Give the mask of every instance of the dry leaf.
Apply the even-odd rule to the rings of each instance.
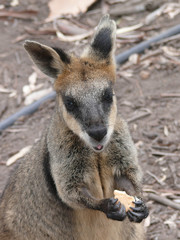
[[[173,18],[180,13],[180,4],[178,3],[167,3],[165,8],[163,12],[163,13],[167,13],[170,18],[172,19]]]
[[[34,72],[29,76],[28,80],[30,84],[31,85],[35,85],[37,78],[37,74],[38,73]]]
[[[56,32],[57,36],[61,41],[68,42],[79,41],[88,37],[92,35],[93,33],[93,31],[91,30],[87,32],[86,33],[73,36],[66,36],[59,31]]]
[[[131,55],[130,54],[129,61],[130,62],[134,64],[138,64],[140,59],[139,55],[137,53],[135,53]]]
[[[58,30],[62,33],[66,35],[77,35],[86,33],[88,29],[87,27],[83,28],[82,26],[80,27],[75,24],[68,21],[64,19],[60,19],[56,21],[56,26],[57,30]]]
[[[138,29],[142,27],[143,25],[143,23],[139,23],[139,24],[128,27],[121,28],[117,29],[116,34],[118,34],[116,35],[121,34],[133,31]]]
[[[13,90],[5,88],[1,85],[0,86],[0,93],[11,93]]]
[[[18,5],[19,5],[19,0],[12,0],[10,4],[10,5],[14,7]]]
[[[28,81],[29,81],[29,85],[24,85],[22,91],[23,89],[23,93],[24,97],[26,97],[30,94],[36,90],[40,89],[43,85],[42,83],[37,85],[35,85],[36,83],[37,78],[37,74],[38,73],[34,72],[29,76]]]
[[[47,88],[49,89],[45,89],[38,91],[34,92],[27,96],[24,102],[25,105],[28,105],[34,102],[35,101],[36,101],[48,94],[52,92],[52,88]]]
[[[9,166],[11,165],[19,159],[25,156],[30,150],[32,146],[27,146],[25,147],[18,152],[18,153],[14,155],[10,158],[7,160],[6,165]]]
[[[86,12],[89,6],[90,6],[97,0],[75,0],[77,1],[71,0],[66,1],[62,0],[51,0],[48,4],[50,11],[50,13],[47,19],[46,20],[47,22],[66,14],[77,15],[77,14]]]
[[[170,56],[180,56],[180,50],[172,47],[171,46],[167,47],[169,46],[164,46],[160,48],[164,51],[163,52]]]

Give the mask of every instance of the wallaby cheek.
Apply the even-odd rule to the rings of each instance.
[[[82,132],[81,127],[77,120],[70,114],[66,111],[65,107],[63,105],[63,118],[67,125],[69,129],[73,131],[76,135],[80,136]]]

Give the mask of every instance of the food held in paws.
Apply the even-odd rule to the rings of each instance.
[[[135,198],[134,197],[127,194],[125,193],[127,192],[123,191],[114,190],[114,198],[117,198],[119,202],[125,206],[126,210],[126,212],[129,210],[131,210],[130,206],[131,207],[135,207],[135,204],[133,203],[135,200]]]

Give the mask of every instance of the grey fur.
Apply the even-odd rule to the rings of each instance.
[[[138,162],[136,150],[130,135],[126,122],[119,117],[116,118],[116,99],[113,95],[113,102],[111,103],[108,111],[100,110],[99,105],[100,97],[111,81],[98,72],[96,73],[96,66],[92,74],[87,76],[95,77],[89,81],[85,82],[78,78],[77,83],[67,82],[67,87],[61,87],[61,91],[57,91],[56,106],[49,127],[45,129],[41,138],[34,146],[31,151],[19,165],[10,179],[5,189],[0,201],[0,240],[111,240],[144,240],[143,225],[131,222],[127,219],[119,221],[115,221],[107,218],[107,209],[112,198],[114,189],[125,190],[130,194],[140,196],[141,194],[141,181],[142,175]],[[63,101],[63,96],[70,96],[81,104],[79,108],[81,112],[89,112],[89,116],[98,115],[96,123],[99,127],[100,122],[104,124],[108,130],[107,136],[102,141],[98,142],[89,137],[82,118],[80,121],[73,113],[67,111],[66,107]],[[105,22],[112,27],[112,22],[107,16],[101,22],[103,29]],[[96,151],[93,147],[93,145],[104,145],[103,151]],[[34,60],[41,70],[48,66]],[[66,66],[60,62],[60,74]],[[107,54],[107,59],[113,51],[111,48],[111,53]],[[91,119],[89,125],[94,126]],[[30,51],[34,57],[32,47]],[[44,46],[52,53],[50,48]],[[43,70],[48,74],[49,71]],[[77,74],[72,71],[71,74]],[[97,31],[100,31],[100,26]]]

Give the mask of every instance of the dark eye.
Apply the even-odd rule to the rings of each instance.
[[[77,106],[76,102],[75,101],[72,97],[66,97],[68,96],[64,97],[64,103],[66,107],[67,110],[69,111],[73,111]]]
[[[112,103],[113,99],[113,94],[112,89],[106,89],[103,94],[102,99],[103,102]]]

